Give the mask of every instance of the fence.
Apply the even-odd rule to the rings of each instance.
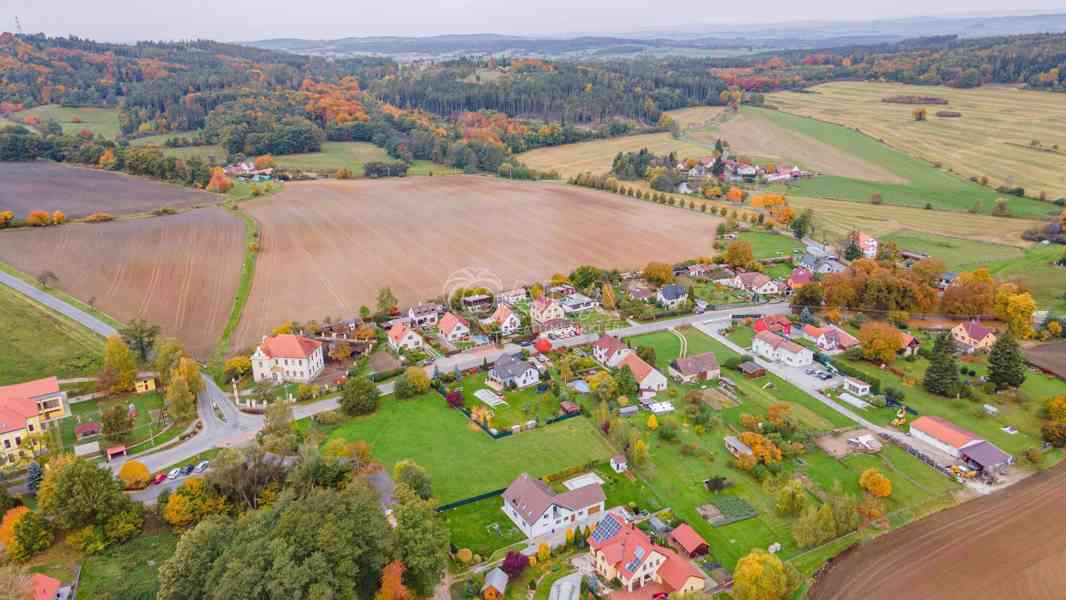
[[[436,508],[436,512],[440,513],[490,498],[502,495],[507,488],[502,488],[449,503],[440,506]]]

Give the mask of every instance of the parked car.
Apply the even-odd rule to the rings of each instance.
[[[167,474],[163,472],[159,472],[152,480],[152,484],[157,485],[168,479],[167,478]]]
[[[182,476],[186,476],[190,475],[193,471],[194,469],[194,465],[187,465],[183,467],[182,467],[180,472]]]
[[[666,600],[666,598],[670,595],[666,592],[657,592],[652,595],[652,600]]]
[[[177,478],[182,474],[180,469],[175,468],[168,473],[166,477],[169,480],[173,480]]]
[[[202,461],[195,466],[194,471],[196,473],[202,473],[208,469],[209,465],[209,461]]]

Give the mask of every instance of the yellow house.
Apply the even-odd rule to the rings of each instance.
[[[989,351],[997,339],[993,331],[983,326],[975,320],[961,322],[951,330],[952,338],[963,351],[969,353],[980,351]]]
[[[149,376],[151,377],[140,378],[135,381],[135,393],[140,394],[147,393],[156,390],[156,380],[154,376]]]
[[[0,398],[0,454],[3,458],[3,464],[9,464],[32,457],[33,452],[20,447],[24,440],[42,430],[42,424],[36,402],[27,398]]]
[[[608,513],[597,525],[589,540],[590,555],[596,572],[607,581],[617,580],[623,588],[630,592],[650,584],[658,584],[673,592],[683,593],[703,591],[706,583],[702,573],[685,557],[670,549],[653,543],[648,535],[616,513]]]
[[[70,415],[66,392],[60,389],[57,378],[54,376],[46,378],[7,386],[0,387],[0,403],[4,402],[9,398],[25,398],[36,402],[36,411],[40,418],[38,426],[48,427],[52,422]]]

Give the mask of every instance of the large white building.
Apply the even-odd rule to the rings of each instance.
[[[251,358],[253,377],[256,382],[268,381],[274,383],[292,382],[297,383],[309,383],[322,372],[324,365],[323,343],[306,337],[289,334],[282,334],[264,338]]]
[[[769,331],[763,331],[756,334],[752,343],[752,352],[768,360],[795,367],[807,366],[813,363],[813,351]]]
[[[591,484],[558,494],[540,480],[523,473],[504,491],[502,510],[528,538],[575,529],[578,524],[598,515],[604,511],[605,496],[600,484]]]

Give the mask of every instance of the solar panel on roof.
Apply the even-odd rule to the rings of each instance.
[[[615,518],[607,517],[602,519],[598,524],[592,535],[593,540],[599,543],[611,538],[620,531],[621,525]]]
[[[637,546],[634,551],[635,558],[628,564],[626,566],[626,570],[630,572],[634,572],[641,562],[644,556],[644,548],[640,546]]]

